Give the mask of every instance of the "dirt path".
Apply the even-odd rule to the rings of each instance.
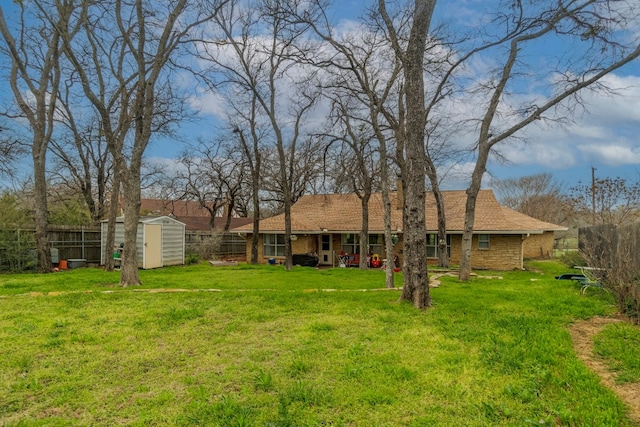
[[[570,331],[576,351],[580,359],[601,378],[602,383],[617,394],[621,400],[627,404],[629,408],[629,417],[635,422],[640,423],[640,382],[621,384],[616,384],[615,376],[594,352],[592,339],[603,327],[609,324],[621,321],[620,319],[612,318],[595,317],[588,320],[576,322],[570,327]]]

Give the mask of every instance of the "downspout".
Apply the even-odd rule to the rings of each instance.
[[[530,233],[525,234],[522,235],[521,242],[520,262],[520,269],[523,270],[524,270],[524,243],[526,239],[530,237]]]

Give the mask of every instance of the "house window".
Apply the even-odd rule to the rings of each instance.
[[[324,251],[329,251],[331,248],[331,235],[322,235],[321,238],[321,250]]]
[[[427,258],[438,258],[438,249],[437,234],[427,234]],[[446,235],[447,251],[448,256],[450,256],[451,247],[451,242],[450,235]]]
[[[346,253],[353,254],[360,254],[360,247],[359,234],[353,234],[342,234],[342,251]],[[370,254],[382,254],[383,250],[383,234],[370,234],[368,237],[368,250]]]
[[[359,247],[359,234],[348,233],[350,234],[342,234],[342,251],[346,253],[354,254],[360,252]]]
[[[285,240],[283,234],[263,234],[263,256],[285,256]]]
[[[479,234],[478,237],[478,248],[481,249],[487,249],[487,251],[490,247],[490,238],[489,234]]]
[[[369,252],[371,254],[382,254],[383,252],[383,235],[379,234],[372,234],[368,236],[368,240]]]

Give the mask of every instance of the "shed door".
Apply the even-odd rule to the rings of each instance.
[[[143,268],[148,269],[162,267],[162,224],[145,224],[144,231]]]

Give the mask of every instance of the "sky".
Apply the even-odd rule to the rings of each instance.
[[[541,173],[550,173],[561,183],[568,187],[591,181],[593,170],[597,178],[620,177],[631,180],[640,179],[640,61],[635,61],[605,78],[604,82],[612,89],[612,93],[583,93],[582,98],[585,108],[577,108],[570,121],[561,124],[541,123],[530,126],[518,134],[518,140],[507,141],[496,146],[501,158],[490,160],[483,182],[483,187],[490,187],[492,179],[505,179]],[[439,1],[436,10],[437,17],[453,26],[470,27],[486,22],[486,2],[479,0],[463,0],[459,1]],[[201,121],[193,125],[196,135],[205,137],[216,131],[214,126],[216,114],[224,108],[214,98],[199,101],[202,114]],[[333,14],[341,27],[357,26],[354,22],[363,10],[363,1],[341,1]],[[449,171],[442,187],[449,189],[465,189],[468,183],[468,175],[473,167],[473,162],[459,162]],[[544,45],[532,49],[527,60],[532,64],[543,63],[566,51],[566,47],[548,42]],[[524,82],[518,89],[522,98],[543,96],[540,82]],[[485,56],[472,65],[470,73],[482,78],[482,69],[493,59]],[[162,157],[171,152],[164,143],[150,147],[148,154],[153,157]],[[464,134],[460,139],[473,138]],[[464,144],[472,144],[473,140],[466,140]]]
[[[505,179],[541,173],[551,173],[558,180],[568,186],[590,182],[593,168],[597,177],[623,177],[631,180],[640,178],[640,62],[636,61],[606,77],[605,81],[609,87],[615,89],[615,93],[601,94],[586,93],[582,96],[587,111],[578,109],[570,122],[561,125],[537,124],[518,134],[521,139],[497,145],[502,161],[490,160],[483,182],[483,187],[490,187],[492,179]],[[499,3],[482,0],[441,0],[437,3],[436,14],[438,21],[445,21],[453,30],[469,28],[486,23],[488,6]],[[200,137],[207,138],[217,133],[218,120],[224,107],[216,97],[204,97],[197,102],[200,112],[191,122],[180,126],[179,132],[184,140],[195,140]],[[146,156],[150,161],[167,164],[181,152],[183,146],[178,142],[157,137],[147,149]],[[333,14],[339,26],[357,28],[356,19],[363,11],[363,1],[346,0],[338,2]],[[467,184],[467,176],[474,163],[459,162],[452,169],[442,187],[449,189],[465,189]],[[552,42],[532,50],[527,59],[533,64],[542,64],[557,53],[567,51],[566,46],[556,45]],[[525,82],[518,88],[520,97],[532,99],[543,96],[540,82]],[[469,77],[482,78],[482,71],[493,61],[489,56],[480,58],[470,66]],[[461,135],[455,143],[468,145],[473,142],[469,135]],[[473,111],[474,102],[468,102],[468,109]],[[467,113],[458,107],[460,115]],[[635,29],[640,34],[640,25]]]

